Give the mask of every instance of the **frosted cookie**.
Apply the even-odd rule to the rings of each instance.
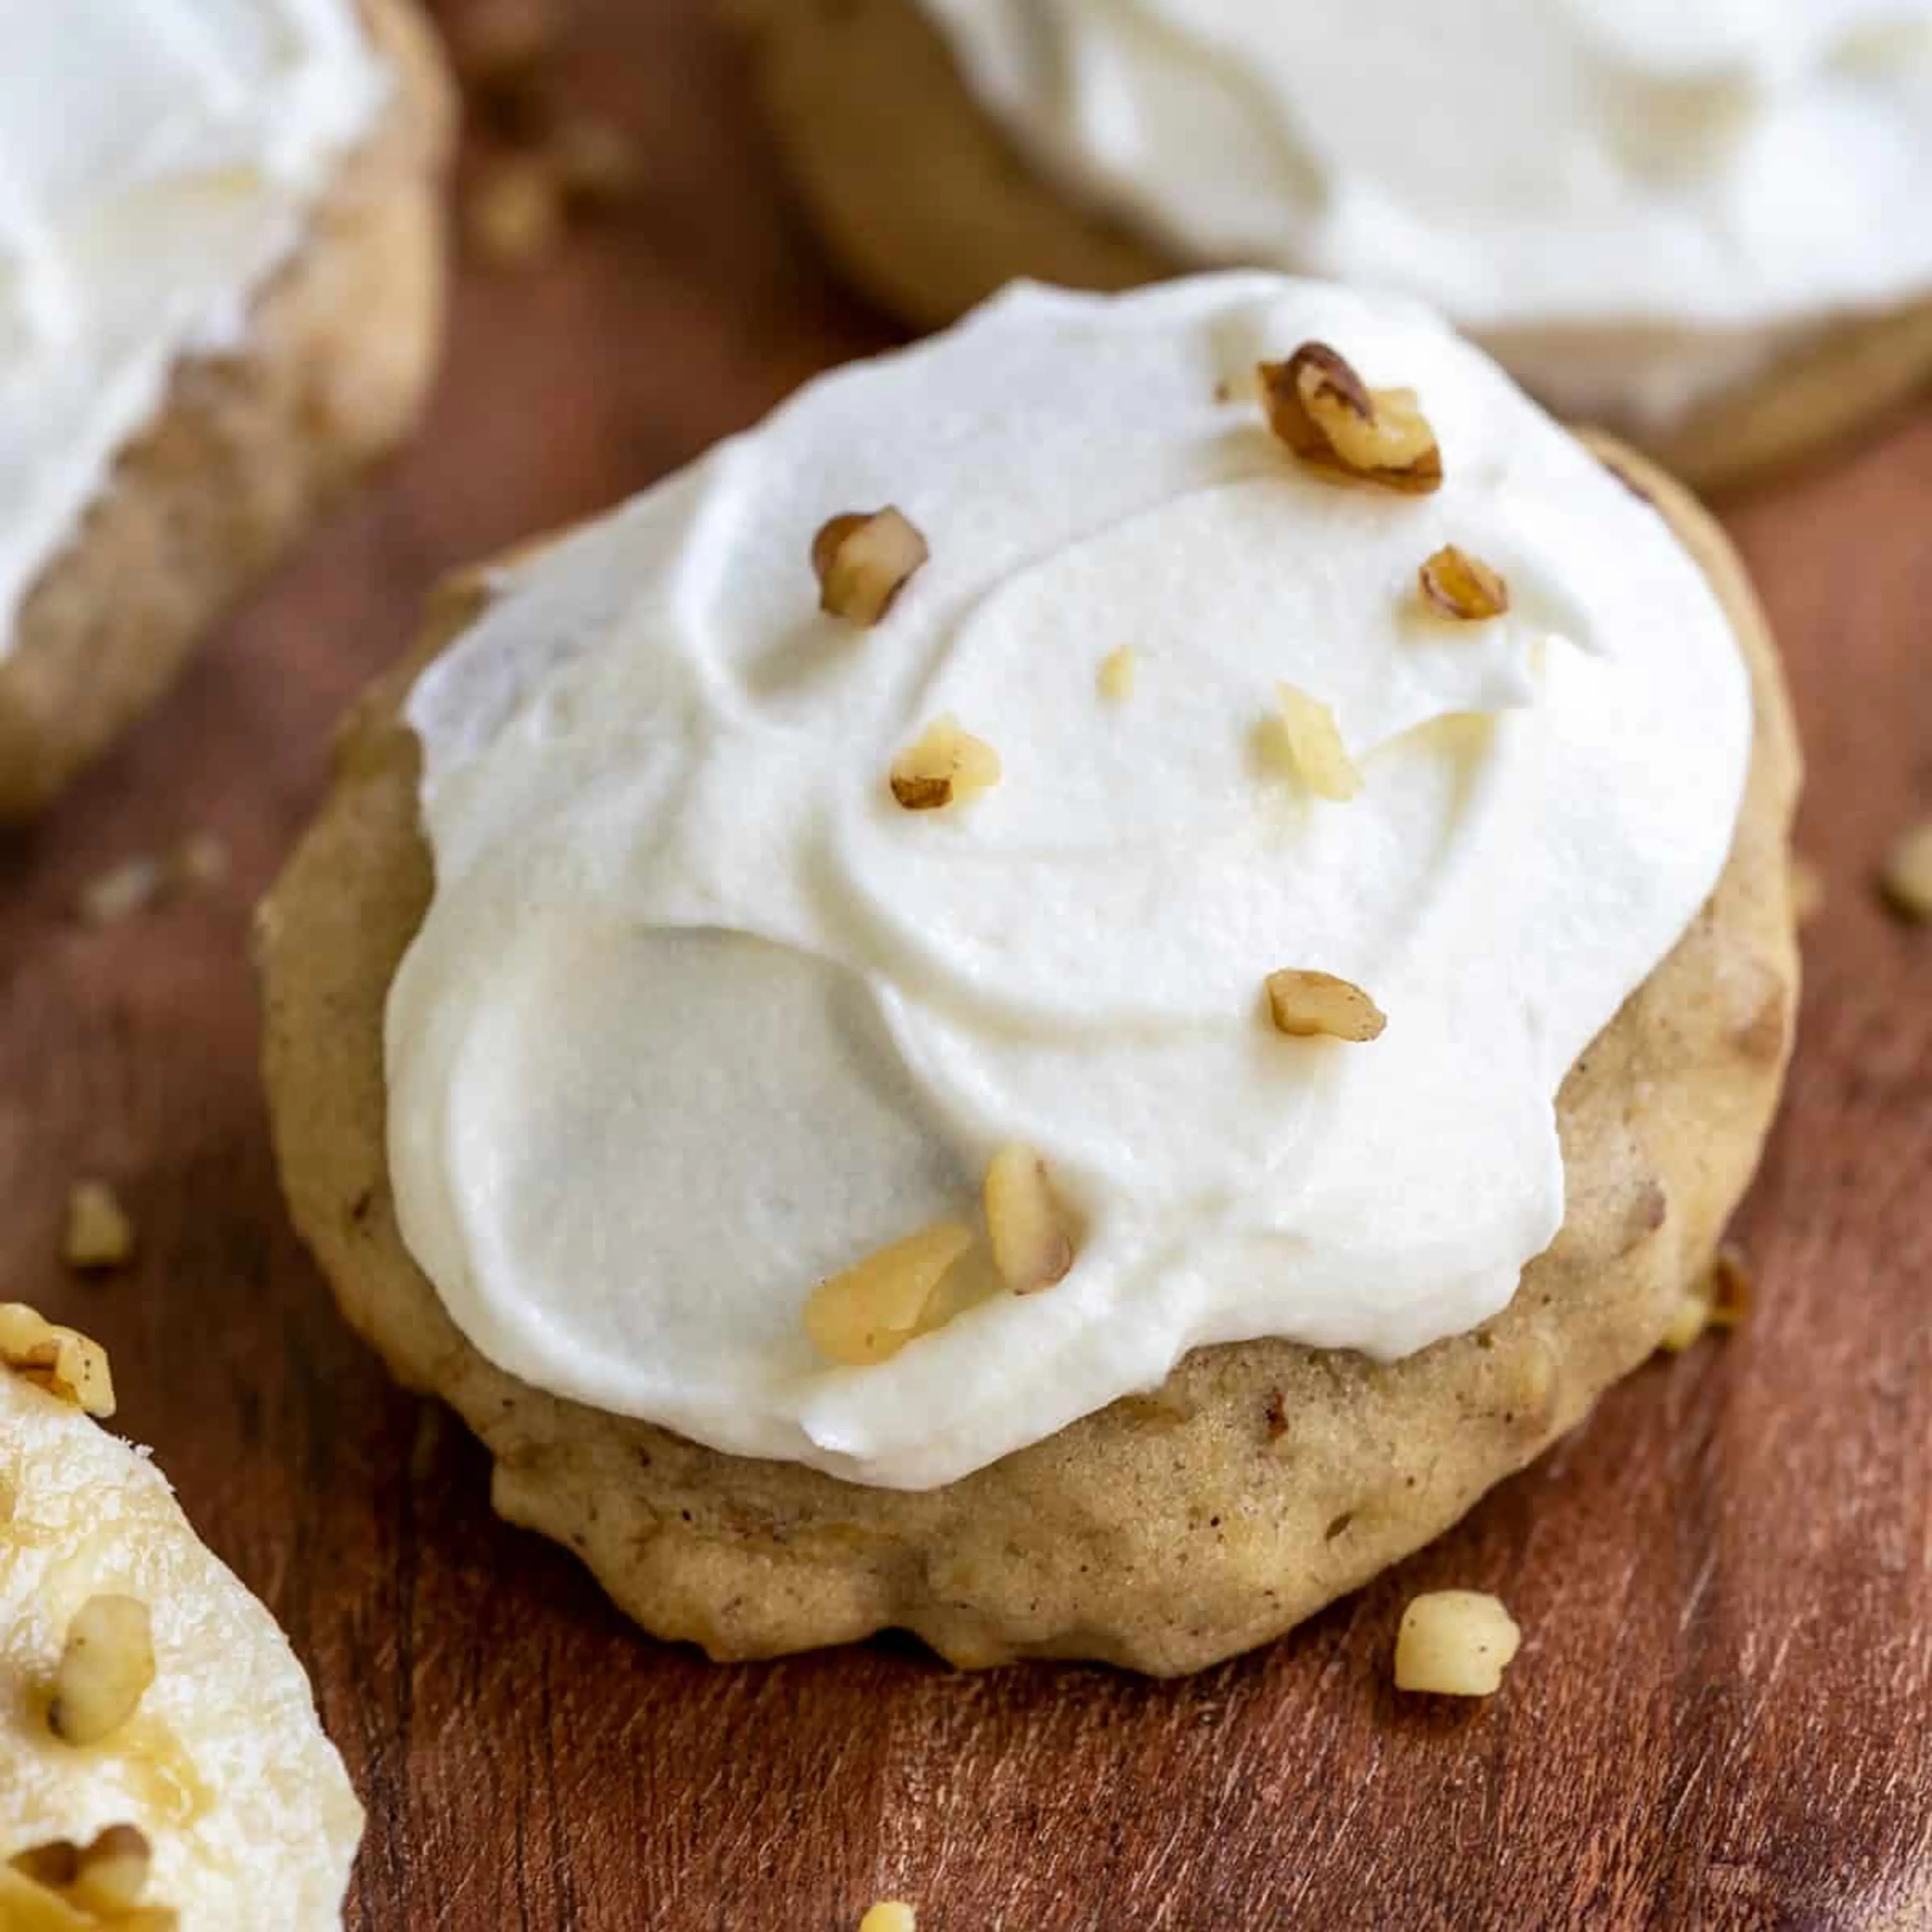
[[[1320,284],[1237,274],[1107,298],[1021,287],[926,345],[818,380],[768,420],[598,524],[449,589],[414,658],[370,695],[348,731],[336,790],[262,914],[268,1084],[287,1194],[347,1313],[406,1382],[449,1399],[495,1454],[499,1509],[570,1543],[644,1624],[735,1658],[908,1627],[957,1662],[1080,1654],[1173,1672],[1263,1641],[1442,1530],[1653,1348],[1750,1173],[1781,1081],[1796,974],[1785,854],[1797,760],[1774,656],[1737,562],[1688,497],[1631,458],[1628,484],[1426,312]]]
[[[442,303],[438,188],[450,121],[439,56],[410,0],[62,0],[61,5],[12,10],[0,66],[0,820],[34,812],[152,701],[212,621],[314,524],[326,506],[408,430],[433,370]]]
[[[1407,290],[1438,304],[1562,415],[1606,424],[1700,485],[1736,482],[1795,457],[1893,408],[1932,376],[1932,0],[1805,0],[1743,8],[1709,0],[1592,0],[1523,8],[1481,0],[1328,0],[1286,8],[1263,0],[742,0],[770,120],[808,203],[846,266],[874,295],[920,324],[949,320],[1015,275],[1112,289],[1220,262],[1250,262]]]
[[[363,1819],[338,1757],[320,1728],[306,1676],[268,1613],[195,1538],[159,1472],[90,1418],[112,1413],[113,1395],[106,1358],[94,1345],[15,1304],[0,1304],[0,1925],[8,1932],[335,1932]]]

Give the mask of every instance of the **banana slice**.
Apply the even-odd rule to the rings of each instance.
[[[142,1453],[104,1430],[84,1412],[72,1380],[34,1370],[33,1311],[10,1304],[0,1358],[0,1932],[165,1932],[340,1931],[342,1903],[363,1820],[338,1756],[321,1730],[306,1675],[268,1613],[195,1537],[162,1476]]]

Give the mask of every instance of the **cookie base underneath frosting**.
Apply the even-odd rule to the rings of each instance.
[[[1196,1350],[1156,1393],[1127,1398],[956,1483],[922,1492],[860,1487],[800,1466],[739,1458],[532,1389],[489,1364],[455,1328],[398,1234],[386,1171],[382,1016],[388,986],[430,901],[430,857],[417,830],[418,746],[399,712],[416,674],[473,622],[488,594],[473,578],[446,590],[418,652],[366,698],[346,737],[335,791],[261,914],[268,1082],[283,1178],[295,1218],[351,1320],[405,1383],[448,1400],[490,1448],[499,1512],[577,1550],[624,1610],[659,1636],[695,1641],[720,1660],[758,1658],[908,1628],[956,1664],[985,1666],[1021,1656],[1096,1658],[1163,1676],[1198,1669],[1270,1638],[1429,1540],[1580,1418],[1598,1394],[1650,1353],[1749,1179],[1776,1101],[1788,1048],[1798,971],[1786,875],[1798,756],[1776,659],[1748,584],[1720,532],[1682,490],[1637,459],[1614,453],[1709,574],[1750,663],[1757,722],[1748,790],[1726,871],[1696,922],[1572,1070],[1558,1102],[1570,1198],[1563,1230],[1494,1322],[1391,1365],[1266,1340]]]
[[[873,298],[920,328],[946,325],[1016,277],[1113,292],[1199,268],[1066,194],[1036,173],[977,102],[939,31],[910,0],[742,0],[758,86],[780,148],[808,210],[848,275]],[[1675,474],[1700,490],[1731,489],[1802,460],[1896,409],[1932,381],[1932,302],[1834,325],[1699,406],[1665,434],[1644,434],[1618,424]],[[1485,344],[1507,364],[1511,358],[1506,332]]]
[[[441,176],[452,118],[440,57],[412,0],[374,0],[370,30],[396,80],[396,92],[372,137],[350,158],[298,250],[254,302],[240,352],[188,361],[176,368],[163,410],[117,461],[112,479],[66,548],[44,569],[21,604],[11,650],[0,657],[0,823],[36,813],[159,697],[218,617],[280,559],[369,465],[392,450],[412,425],[436,364],[442,313]]]

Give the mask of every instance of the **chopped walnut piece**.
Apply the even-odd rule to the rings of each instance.
[[[1463,1696],[1486,1696],[1500,1690],[1503,1671],[1519,1652],[1522,1633],[1504,1607],[1493,1595],[1460,1589],[1425,1593],[1410,1601],[1399,1629],[1394,1658],[1394,1681],[1399,1690]]]
[[[74,1183],[69,1192],[62,1258],[69,1268],[80,1271],[112,1269],[125,1266],[134,1258],[136,1246],[134,1227],[110,1185],[98,1179],[84,1179]]]
[[[137,1906],[150,1874],[151,1850],[144,1834],[130,1823],[107,1826],[84,1847],[62,1839],[20,1852],[10,1860],[11,1868],[78,1909],[120,1924]]]
[[[541,156],[514,155],[494,160],[481,172],[464,202],[464,232],[472,254],[484,267],[512,271],[533,266],[554,251],[565,232],[562,186],[555,170]]]
[[[1000,761],[992,748],[965,730],[949,715],[932,723],[917,742],[894,759],[890,773],[890,790],[896,802],[908,812],[940,809],[969,801],[998,783],[1003,773]]]
[[[1123,646],[1111,652],[1102,660],[1098,674],[1098,686],[1102,696],[1115,702],[1125,702],[1133,693],[1137,667],[1135,652],[1131,646]]]
[[[1881,879],[1884,896],[1894,911],[1903,919],[1916,924],[1932,923],[1932,820],[1911,827],[1897,841],[1888,858]]]
[[[1680,1299],[1658,1345],[1666,1353],[1682,1353],[1694,1344],[1708,1330],[1730,1330],[1738,1326],[1748,1312],[1753,1292],[1748,1266],[1738,1250],[1728,1244],[1720,1247],[1706,1270]]]
[[[1439,446],[1412,390],[1396,388],[1370,391],[1346,360],[1325,344],[1305,342],[1286,362],[1262,363],[1258,370],[1264,403],[1272,431],[1304,464],[1321,472],[1404,494],[1429,494],[1440,488],[1443,473]]]
[[[96,1744],[113,1735],[133,1714],[156,1675],[151,1622],[146,1604],[125,1594],[103,1594],[89,1598],[75,1615],[68,1629],[47,1714],[49,1727],[58,1738],[78,1748]]]
[[[916,1914],[913,1906],[902,1901],[880,1901],[869,1907],[860,1921],[859,1932],[916,1932]]]
[[[1438,549],[1419,568],[1421,594],[1432,607],[1451,619],[1465,622],[1484,622],[1504,614],[1510,606],[1506,580],[1490,566],[1452,544]]]
[[[76,908],[82,921],[90,926],[104,926],[119,923],[146,909],[160,897],[166,881],[160,862],[145,854],[128,859],[89,881],[80,894]]]
[[[116,1410],[115,1395],[107,1354],[100,1345],[75,1330],[46,1322],[32,1307],[20,1303],[0,1303],[0,1366],[97,1418],[110,1417]]]
[[[880,1250],[818,1286],[807,1302],[804,1319],[808,1336],[823,1355],[841,1365],[867,1366],[890,1360],[914,1337],[947,1271],[972,1247],[971,1230],[957,1222],[940,1222]]]
[[[995,1269],[1005,1286],[1015,1294],[1030,1294],[1057,1284],[1070,1270],[1075,1257],[1072,1239],[1043,1160],[1030,1147],[1013,1142],[999,1149],[988,1165],[982,1187],[983,1204]]]
[[[833,517],[818,530],[811,546],[811,562],[820,587],[820,610],[866,628],[881,622],[906,585],[929,559],[929,549],[922,532],[896,508],[890,506],[871,513],[850,512]]]
[[[1277,686],[1281,719],[1290,755],[1298,776],[1318,796],[1334,802],[1346,802],[1358,794],[1363,783],[1360,771],[1348,754],[1332,709],[1292,685],[1283,682]]]
[[[1276,1031],[1293,1037],[1324,1036],[1356,1042],[1372,1041],[1385,1030],[1385,1017],[1368,994],[1348,980],[1319,971],[1285,969],[1268,974],[1265,984],[1270,1019]]]

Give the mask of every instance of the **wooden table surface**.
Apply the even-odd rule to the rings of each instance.
[[[964,1677],[896,1645],[728,1670],[634,1634],[566,1556],[490,1516],[484,1459],[452,1419],[397,1391],[344,1328],[280,1211],[256,1080],[248,910],[320,795],[332,719],[406,639],[420,596],[443,568],[613,501],[754,418],[812,370],[890,337],[830,284],[786,209],[730,50],[703,0],[582,0],[570,55],[573,98],[624,115],[650,144],[640,202],[525,274],[463,276],[446,380],[416,449],[220,636],[159,716],[38,831],[0,843],[0,1286],[106,1340],[125,1390],[121,1426],[155,1448],[198,1527],[287,1626],[370,1813],[352,1927],[842,1932],[878,1896],[916,1900],[922,1932],[1219,1932],[1219,1928],[1932,1928],[1932,938],[1889,921],[1869,883],[1888,837],[1932,806],[1932,412],[1731,514],[1786,646],[1811,760],[1802,842],[1825,874],[1789,1101],[1738,1230],[1757,1274],[1758,1306],[1742,1332],[1634,1376],[1566,1445],[1493,1495],[1456,1533],[1282,1643],[1178,1684],[1041,1666]],[[1394,1626],[1409,1592],[1450,1583],[1500,1592],[1527,1633],[1503,1695],[1467,1710],[1399,1700],[1388,1687]],[[230,883],[103,930],[74,920],[76,892],[125,856],[196,830],[218,832],[235,855]],[[71,1280],[57,1258],[67,1183],[98,1172],[119,1186],[141,1231],[138,1265],[106,1280]]]

